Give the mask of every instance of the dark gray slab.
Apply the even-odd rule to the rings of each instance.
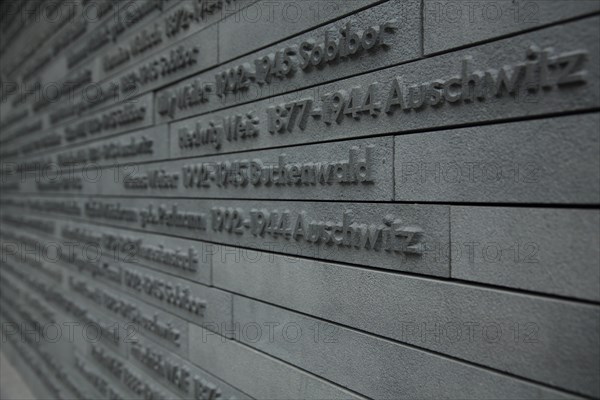
[[[74,355],[75,351],[85,351],[90,343],[100,343],[110,348],[117,353],[123,356],[127,356],[128,342],[137,340],[140,336],[140,331],[132,325],[124,323],[119,319],[100,309],[90,302],[67,290],[68,296],[80,306],[84,305],[88,309],[85,318],[78,318],[74,315],[55,305],[56,324],[64,330],[60,340],[48,343],[47,347],[60,361],[61,365],[71,365],[75,363]]]
[[[49,63],[35,79],[40,82],[40,88],[30,96],[26,105],[29,105],[33,111],[47,100],[49,103],[39,110],[44,112],[57,103],[76,94],[81,92],[81,88],[92,86],[101,80],[101,69],[97,59],[91,59],[71,69],[67,68],[67,60],[65,56],[62,56],[54,56]],[[76,89],[73,83],[84,76],[88,73],[90,77],[89,82],[85,83]],[[57,89],[63,90],[63,94],[59,97]],[[25,85],[32,86],[34,81]]]
[[[169,47],[176,46],[182,41],[231,14],[233,9],[241,13],[244,8],[257,0],[235,0],[228,4],[224,2],[202,3],[196,3],[184,0],[176,3],[173,7],[166,10],[153,20],[145,24],[122,39],[119,46],[112,46],[105,51],[98,58],[100,74],[99,80],[103,80],[112,75],[132,66],[148,57]],[[104,68],[106,61],[108,65],[128,53],[128,60],[108,68]],[[152,46],[147,43],[154,43]]]
[[[600,342],[596,333],[600,325],[600,314],[597,306],[543,298],[462,284],[343,266],[275,255],[260,262],[224,260],[216,255],[213,260],[215,285],[233,292],[390,338],[554,386],[593,396],[598,395],[597,378],[600,367]],[[568,370],[551,366],[570,365]]]
[[[309,117],[309,122],[301,136],[307,140],[314,124],[321,137],[329,137],[342,126],[345,137],[387,132],[391,133],[420,129],[586,109],[598,107],[598,42],[590,39],[598,35],[598,18],[593,17],[529,33],[516,37],[393,67],[329,84],[271,99],[270,106],[308,99],[313,101],[313,108],[322,109],[322,95],[331,94],[330,99],[339,90],[346,90],[344,105],[348,102],[353,88],[360,88],[364,102],[370,85],[378,83],[374,90],[376,102],[380,102],[380,111],[371,117],[369,108],[355,114],[329,113],[331,100],[326,102],[324,117],[318,118]],[[500,68],[510,77],[516,68],[527,60],[530,52],[548,48],[547,58],[573,56],[573,68],[556,69],[543,84],[548,89],[529,91],[542,82],[537,74],[527,75],[522,70],[513,88],[509,91],[503,86],[496,92],[489,83],[481,99],[471,95],[473,91],[461,90],[463,67],[467,70],[466,78],[477,72],[484,76],[487,71],[496,83]],[[210,96],[209,100],[190,107],[175,108],[173,113],[160,114],[159,110],[168,110],[164,91],[157,94],[157,121],[182,118],[245,102],[251,102],[282,92],[263,91],[238,97],[224,104],[218,96]],[[396,83],[405,97],[405,105],[392,105],[386,114],[386,104],[398,98],[391,85]],[[211,71],[193,78],[199,85],[215,82]],[[419,106],[421,85],[425,85],[430,94],[426,103]],[[193,83],[189,80],[166,90],[172,94]],[[408,101],[409,86],[414,86],[412,99],[414,103]],[[302,132],[295,123],[291,132]],[[429,86],[439,80],[439,86]],[[232,109],[228,113],[233,114],[238,110]],[[533,61],[531,69],[537,69]],[[538,60],[544,57],[538,53]],[[290,136],[289,132],[282,136]]]
[[[595,74],[597,63],[597,44],[585,38],[597,36],[595,29],[598,21],[591,18],[526,34],[516,38],[505,39],[500,42],[465,50],[370,74],[369,78],[359,77],[344,81],[307,92],[299,92],[274,100],[272,105],[306,98],[313,99],[315,107],[319,108],[321,94],[335,91],[341,88],[348,90],[359,85],[364,93],[370,83],[379,82],[382,86],[380,96],[384,106],[390,91],[389,82],[396,75],[402,77],[405,85],[429,82],[439,79],[446,80],[461,73],[463,58],[471,56],[469,71],[496,69],[502,66],[512,66],[525,60],[527,50],[533,45],[542,49],[554,46],[556,54],[563,54],[573,50],[587,52],[589,60],[580,67],[588,72],[587,83],[578,85],[568,84],[544,92],[528,93],[524,88],[523,82],[519,83],[516,96],[503,94],[500,98],[492,97],[471,104],[461,101],[455,104],[444,101],[442,106],[432,107],[426,106],[417,111],[401,112],[397,109],[390,117],[386,114],[375,118],[361,118],[358,122],[351,118],[342,120],[348,123],[353,120],[353,128],[373,133],[426,128],[434,126],[473,122],[528,115],[593,107],[598,104]],[[213,110],[223,106],[217,95],[212,95],[207,102],[188,108],[183,112],[177,112],[176,118],[186,117],[195,113]],[[201,85],[214,85],[214,71],[193,78]],[[319,120],[317,126],[319,134],[325,131],[329,137],[336,124],[328,125]],[[258,100],[255,94],[235,98],[236,102]],[[496,52],[497,47],[515,49],[508,52]],[[398,128],[398,117],[402,117],[401,129]],[[348,135],[348,127],[343,128],[344,135]],[[70,107],[80,108],[80,103]],[[423,118],[423,113],[432,117]],[[125,93],[120,99],[128,98]],[[301,137],[308,138],[305,132]],[[109,87],[110,81],[103,86]],[[184,84],[191,87],[191,82]],[[233,105],[228,101],[227,106]]]
[[[15,18],[3,17],[0,44],[2,79],[50,86],[88,71],[96,89],[48,104],[14,93],[0,104],[0,158],[34,171],[26,180],[14,174],[0,183],[0,243],[77,246],[75,261],[0,259],[2,318],[15,314],[22,321],[95,323],[101,325],[103,356],[90,352],[91,341],[83,338],[36,345],[15,340],[20,366],[43,389],[42,398],[233,400],[237,398],[283,399],[382,398],[600,398],[600,260],[599,243],[600,169],[600,4],[589,1],[508,1],[476,3],[423,0],[375,0],[274,2],[267,0],[99,0],[119,8],[152,6],[125,22],[110,12],[57,53],[54,47],[69,26],[29,20],[21,31]],[[366,163],[373,158],[373,179],[352,178],[307,182],[301,173],[329,163],[346,175],[356,174],[351,165]],[[107,58],[137,46],[150,32],[160,32],[161,39],[114,68],[102,69]],[[245,163],[272,172],[271,182],[244,182]],[[210,170],[217,167],[231,175],[209,174],[190,183],[187,167]],[[144,116],[132,124],[121,120],[124,111],[144,105]],[[63,171],[42,176],[35,163],[60,162]],[[296,164],[284,184],[273,182],[281,164]],[[95,132],[68,142],[63,139],[83,123]],[[355,55],[342,57],[344,37],[360,41]],[[96,43],[100,46],[68,66],[75,52]],[[456,165],[466,168],[467,179],[453,181]],[[338,56],[319,56],[321,42],[329,52],[337,45]],[[439,165],[440,179],[420,178],[431,170]],[[3,164],[1,179],[7,176],[14,164]],[[25,1],[24,6],[45,6],[47,2]],[[302,64],[310,50],[314,67]],[[127,342],[132,324],[136,343]],[[103,99],[93,99],[101,87]],[[252,334],[262,326],[258,341]]]
[[[492,2],[472,2],[463,0],[455,1],[424,0],[424,46],[425,54],[433,53],[479,42],[535,28],[587,14],[599,11],[600,7],[598,1],[588,0],[563,1],[559,0],[546,1],[542,0],[523,0],[513,1],[503,0]]]
[[[111,398],[127,398],[123,389],[104,371],[98,366],[84,356],[85,352],[77,352],[75,357],[76,357],[75,365],[82,382],[87,382],[94,387],[100,397],[100,398],[108,400]]]
[[[219,48],[220,58],[225,61],[256,50],[262,47],[303,31],[376,3],[376,0],[335,0],[326,2],[311,0],[306,0],[292,3],[263,1],[256,2],[234,14],[229,16],[220,23],[220,37]],[[404,6],[411,0],[402,3],[398,2],[397,7]]]
[[[368,200],[391,201],[393,194],[393,138],[387,137],[294,147],[271,150],[163,162],[132,166],[126,165],[102,171],[101,178],[95,186],[85,188],[79,192],[87,195],[86,190],[114,196],[231,198],[333,200]],[[186,140],[193,132],[182,132],[182,140]]]
[[[223,103],[231,104],[242,98],[250,97],[254,100],[271,95],[341,78],[373,69],[415,59],[421,55],[420,37],[419,33],[421,18],[418,0],[392,0],[314,29],[310,26],[310,31],[220,66],[211,72],[216,84],[216,94]],[[285,21],[292,18],[294,8],[298,19],[313,18],[326,7],[333,5],[338,9],[331,13],[367,5],[370,1],[352,1],[324,3],[310,0],[279,5],[282,13],[290,13],[290,17],[268,22],[236,24],[236,32],[228,32],[230,18],[221,23],[220,62],[228,61],[232,52],[244,53],[244,48],[252,47],[266,38],[271,40],[273,32],[292,33],[302,24]],[[257,7],[271,5],[276,14],[277,3],[257,2],[240,12],[242,20]],[[242,67],[246,73],[245,79],[238,81],[226,77],[230,72]],[[220,82],[236,83],[243,87],[220,90]],[[282,59],[286,61],[291,71],[278,68]],[[256,36],[248,36],[259,26],[261,32]],[[358,41],[354,48],[348,44],[349,38]],[[318,23],[324,23],[326,18],[320,17]],[[247,42],[252,37],[252,46]]]
[[[52,153],[52,160],[60,166],[71,166],[75,169],[99,166],[119,165],[149,161],[168,158],[169,146],[167,139],[168,135],[168,127],[164,125],[157,125],[115,137],[92,142],[86,145],[75,146]]]
[[[354,394],[324,380],[240,343],[231,340],[227,340],[216,334],[192,324],[190,332],[193,345],[190,350],[190,360],[207,371],[241,390],[254,398],[265,399],[357,399],[364,398]]]
[[[137,23],[119,34],[118,42],[111,46],[104,46],[94,53],[95,57],[81,64],[89,64],[94,70],[94,77],[93,82],[97,83],[138,63],[150,56],[173,45],[228,16],[236,12],[241,13],[241,9],[257,0],[235,0],[229,4],[222,4],[218,2],[198,4],[188,1],[175,1],[167,2],[163,12],[159,14],[154,12],[144,18],[141,23]],[[43,84],[49,84],[62,80],[67,70],[67,58],[63,57],[54,57],[48,68],[43,68],[40,79]],[[98,32],[90,33],[93,23],[99,23],[92,17],[93,21],[87,18],[88,34],[79,39],[72,50],[76,50],[80,43],[86,43],[88,38]],[[125,55],[128,54],[127,61],[120,63],[112,68],[104,69],[105,62],[110,59],[114,60]],[[118,5],[121,16],[130,9],[129,5]],[[88,3],[86,7],[86,17],[94,11]],[[110,31],[111,20],[98,30],[103,30],[107,26]],[[115,22],[116,16],[112,16],[112,22]],[[138,6],[145,2],[137,2]]]
[[[7,203],[5,198],[3,198],[3,208],[9,208],[13,210],[12,214],[3,212],[5,211],[0,209],[2,222],[13,227],[22,227],[40,232],[52,234],[56,227],[54,222],[50,220],[43,221],[37,218],[32,218],[28,216],[25,217],[22,215],[23,207],[18,207],[13,204]],[[17,208],[17,212],[13,211]]]
[[[451,207],[452,277],[472,281],[596,301],[600,301],[600,252],[597,245],[599,241],[600,211],[593,210],[469,207],[456,207]]]
[[[75,26],[81,24],[80,17],[85,14],[86,31],[91,32],[101,23],[107,20],[111,13],[107,13],[100,17],[97,11],[105,5],[99,1],[91,7],[89,3],[84,7],[78,2],[63,3],[51,5],[46,4],[41,5],[30,2],[9,17],[12,25],[18,27],[14,35],[9,35],[4,32],[2,39],[7,41],[8,46],[3,46],[3,51],[6,55],[2,61],[2,69],[12,80],[21,81],[25,78],[24,74],[32,68],[44,55],[51,54],[64,56],[63,52],[56,53],[54,48],[58,40],[63,40]],[[26,78],[30,83],[36,79],[34,74]],[[47,67],[42,67],[38,73],[43,73]],[[62,67],[66,70],[66,63]],[[27,24],[23,28],[22,23]]]
[[[115,84],[119,84],[122,95],[134,93],[144,93],[175,81],[213,66],[218,62],[217,35],[218,29],[216,25],[212,25],[178,42],[158,53],[152,55],[140,61],[110,80]],[[131,82],[131,86],[123,86],[124,79],[130,77],[133,72],[138,76]],[[142,68],[145,68],[151,72],[145,77]],[[181,58],[185,54],[185,63]]]
[[[3,274],[1,278],[24,294],[40,292],[42,296],[42,302],[52,313],[52,318],[48,319],[36,312],[35,305],[22,306],[24,298],[19,301],[15,296],[15,301],[10,304],[11,309],[17,310],[20,314],[24,309],[28,316],[28,320],[33,321],[42,328],[36,333],[33,327],[28,328],[27,336],[18,337],[32,339],[39,349],[49,353],[52,362],[59,366],[72,364],[72,348],[84,348],[89,342],[103,343],[123,355],[127,355],[127,341],[136,339],[138,332],[136,327],[130,324],[126,324],[112,316],[107,316],[106,310],[100,308],[98,303],[69,291],[67,285],[40,289],[44,285],[46,278],[25,264],[17,264],[20,275],[16,275],[14,266],[5,264],[4,268],[10,268],[10,276]]]
[[[600,118],[598,114],[582,115],[484,126],[395,137],[395,201],[431,202],[526,203],[600,204],[600,161],[597,156],[600,152]]]
[[[3,239],[1,240],[2,247],[2,262],[12,265],[21,265],[32,274],[42,280],[48,288],[57,288],[61,286],[65,278],[64,273],[58,265],[54,262],[49,260],[46,254],[54,253],[56,251],[53,243],[40,242],[34,246],[28,243],[18,242],[11,239]]]
[[[30,377],[31,367],[24,371],[17,371],[14,367],[21,364],[19,358],[24,354],[18,355],[13,354],[12,344],[4,342],[0,355],[1,365],[1,379],[2,385],[0,395],[4,399],[23,399],[46,398],[52,398],[51,394],[47,393],[42,396],[39,394],[35,397],[31,391],[32,387],[37,380]],[[60,370],[55,370],[58,383],[63,387],[76,390],[68,393],[64,392],[65,398],[75,399],[80,398],[100,398],[96,392],[90,387],[83,382],[79,382],[75,385],[74,380],[79,379],[74,369],[61,367]],[[28,377],[26,382],[23,380],[27,375]],[[11,359],[7,359],[10,353]]]
[[[91,249],[99,249],[100,253],[108,259],[120,262],[121,266],[125,267],[131,264],[136,264],[151,268],[189,280],[207,285],[211,285],[211,270],[212,254],[207,254],[205,243],[201,242],[152,234],[105,227],[99,232],[97,226],[91,224],[77,223],[73,221],[62,221],[59,231],[69,235],[63,234],[61,242],[73,242],[80,236],[80,243],[86,243],[89,239],[95,244]],[[84,245],[80,244],[73,253],[81,258],[85,256]],[[178,261],[172,259],[179,254]],[[115,248],[117,242],[121,245]]]
[[[501,398],[564,398],[571,397],[558,391],[464,363],[455,360],[376,337],[239,296],[234,296],[234,319],[239,325],[239,340],[252,347],[370,397],[379,399],[446,398],[496,399]],[[474,380],[480,384],[473,385]]]
[[[249,250],[240,250],[228,253],[222,252],[221,244],[242,246],[247,248],[347,262],[395,270],[440,276],[449,276],[447,249],[449,245],[449,207],[438,205],[415,205],[403,204],[294,202],[223,200],[217,206],[211,200],[106,198],[96,200],[53,197],[53,209],[45,215],[62,215],[54,211],[64,202],[75,202],[82,211],[77,215],[67,214],[71,216],[84,218],[85,222],[97,222],[126,228],[143,229],[149,232],[169,234],[190,238],[210,241],[217,244],[207,250],[234,259],[241,257],[253,257],[256,252]],[[37,197],[29,196],[29,203],[38,204]],[[393,229],[395,233],[392,237],[388,233]]]
[[[120,284],[122,276],[120,270],[136,264],[206,285],[211,285],[211,271],[212,253],[208,253],[207,244],[201,242],[132,231],[103,227],[100,233],[97,226],[69,221],[59,221],[51,218],[44,221],[53,221],[57,223],[60,234],[54,237],[50,235],[41,235],[33,231],[18,233],[17,239],[3,237],[1,241],[10,243],[4,253],[8,257],[19,258],[29,255],[42,263],[40,268],[52,278],[56,273],[53,264],[60,263],[71,267],[80,273],[94,276],[107,282]],[[31,239],[38,243],[30,244]],[[63,254],[62,260],[58,254]]]
[[[30,307],[25,305],[24,299],[18,300],[19,296],[11,296],[10,298],[4,297],[2,303],[4,316],[10,319],[10,323],[3,323],[3,334],[7,332],[3,339],[3,352],[8,341],[18,345],[20,355],[29,364],[25,372],[32,372],[39,377],[41,377],[44,384],[49,387],[53,386],[59,389],[61,398],[75,399],[80,398],[88,398],[92,396],[88,386],[77,382],[77,377],[73,375],[73,369],[71,368],[74,344],[79,339],[82,332],[80,327],[74,327],[72,318],[61,318],[58,313],[54,313],[58,318],[49,323],[38,318]],[[3,285],[7,284],[8,277],[2,273]],[[10,278],[10,285],[22,286]],[[27,291],[20,291],[22,295],[28,296]],[[34,323],[39,325],[38,331],[34,327]],[[6,287],[2,286],[5,294]]]
[[[230,108],[226,110],[175,122],[170,125],[171,136],[171,156],[176,157],[214,154],[220,152],[238,151],[328,140],[388,133],[398,133],[464,124],[499,121],[509,118],[521,118],[598,107],[599,102],[596,72],[597,43],[586,41],[586,36],[575,38],[579,33],[595,31],[598,20],[592,18],[527,34],[520,37],[423,60],[314,88]],[[587,83],[556,86],[552,89],[528,93],[524,81],[520,82],[516,95],[507,95],[505,91],[500,97],[493,96],[475,101],[444,102],[435,106],[424,106],[416,110],[401,110],[397,108],[390,114],[383,112],[390,90],[392,78],[397,77],[401,80],[403,88],[420,83],[460,76],[463,60],[473,57],[469,64],[469,72],[490,71],[495,74],[500,67],[511,67],[526,60],[526,51],[533,45],[543,48],[553,46],[558,54],[578,50],[586,50],[588,59],[582,68],[587,72]],[[299,112],[313,101],[310,110],[321,109],[324,105],[320,98],[326,94],[332,94],[341,89],[349,93],[353,87],[360,87],[365,97],[370,84],[379,82],[376,100],[381,103],[382,110],[375,118],[366,113],[357,113],[358,119],[343,113],[338,122],[325,123],[323,117],[317,118]],[[212,124],[220,128],[236,118],[245,120],[248,113],[259,120],[257,127],[259,135],[242,140],[225,140],[219,149],[207,145],[189,149],[180,149],[178,143],[178,132],[183,130],[194,131],[198,125],[203,129]],[[288,118],[277,118],[277,106],[287,106],[299,115],[305,115],[305,119],[296,117],[292,124]],[[212,97],[206,105],[177,114],[176,118],[211,109]],[[498,50],[498,48],[511,48],[511,52]]]
[[[231,323],[231,294],[183,279],[151,270],[130,263],[115,261],[111,256],[98,256],[99,268],[109,266],[113,275],[106,274],[90,267],[83,268],[78,267],[85,260],[74,251],[73,262],[60,261],[84,280],[102,281],[121,293],[127,294],[167,311],[191,322],[201,325],[207,324],[220,326]],[[65,246],[62,251],[67,251]]]
[[[143,128],[152,124],[152,120],[153,105],[151,101],[152,97],[150,94],[132,100],[128,103],[112,107],[87,116],[76,122],[64,126],[61,130],[65,143],[70,144],[102,138],[106,136]],[[91,129],[85,130],[82,135],[78,135],[79,126],[83,123],[89,126],[98,126],[99,130]],[[118,119],[126,116],[129,117],[121,123]]]
[[[57,198],[48,196],[42,197],[26,196],[26,197],[11,199],[14,203],[6,206],[20,210],[18,214],[11,214],[7,213],[2,210],[4,218],[12,225],[18,227],[25,227],[47,233],[54,228],[50,219],[44,222],[35,218],[31,218],[23,212],[28,209],[42,213],[47,213],[71,217],[83,214],[79,199],[75,197],[67,198]]]
[[[231,323],[231,307],[232,297],[230,293],[157,272],[152,272],[132,265],[123,267],[123,275],[122,292],[141,299],[189,321],[201,325],[207,324],[211,325],[216,324],[220,326]]]
[[[3,350],[0,354],[0,382],[2,382],[2,386],[0,390],[0,395],[3,398],[33,398],[34,396],[31,392],[30,384],[25,383],[23,373],[21,373],[15,369],[15,362],[11,362],[8,357],[7,353],[11,353],[11,358],[15,358],[9,344],[9,348]]]
[[[40,46],[40,50],[52,50],[53,56],[49,63],[41,69],[33,80],[37,79],[44,84],[62,81],[70,72],[75,71],[81,66],[90,66],[94,69],[97,64],[94,59],[85,61],[76,67],[71,69],[67,68],[67,59],[66,54],[72,49],[88,39],[94,33],[95,29],[114,16],[111,11],[116,8],[114,3],[110,5],[106,2],[102,1],[94,4],[88,3],[84,6],[78,1],[78,8],[74,17],[72,16],[64,26],[42,46]],[[102,9],[110,6],[111,10]],[[99,15],[101,11],[104,15]]]
[[[138,341],[129,345],[129,352],[128,359],[131,363],[147,373],[152,379],[156,379],[183,399],[219,398],[228,400],[237,399],[249,399],[249,396],[184,359],[168,352],[153,342],[140,337]],[[169,365],[181,371],[180,376],[170,376],[167,368],[160,368],[161,365]]]
[[[73,165],[60,165],[50,158],[45,160],[35,161],[35,167],[27,172],[17,173],[13,178],[13,182],[18,183],[20,192],[27,193],[38,193],[42,195],[49,193],[72,194],[79,195],[88,194],[101,194],[102,177],[107,175],[108,171],[102,170],[100,166],[92,162],[80,163],[80,169]],[[104,179],[115,179],[111,176]]]
[[[7,129],[3,130],[3,136],[2,151],[5,152],[23,151],[25,149],[21,146],[39,138],[45,133],[47,133],[48,126],[46,120],[43,115],[40,116],[36,115],[25,119]]]
[[[147,374],[123,357],[116,354],[106,347],[98,344],[90,344],[84,357],[93,365],[97,366],[98,370],[104,373],[110,381],[114,383],[116,387],[128,394],[126,398],[142,400],[148,398],[179,399],[179,396],[162,384],[151,378]]]
[[[152,338],[169,350],[183,356],[187,355],[189,351],[189,345],[188,322],[172,314],[155,307],[126,294],[111,289],[107,289],[102,283],[92,283],[88,282],[88,286],[94,290],[98,290],[105,294],[110,301],[116,300],[115,305],[121,306],[121,309],[110,308],[104,304],[96,304],[97,307],[108,315],[117,318],[126,328],[128,323],[133,323],[138,330],[134,331]],[[71,295],[76,299],[82,299],[89,305],[91,300],[83,295],[71,291]],[[127,337],[131,337],[131,331],[130,329]],[[82,278],[77,278],[78,281],[82,281]]]
[[[3,352],[6,352],[13,365],[21,372],[35,396],[41,398],[54,398],[58,395],[69,396],[67,392],[57,383],[55,379],[44,373],[40,366],[34,370],[35,365],[40,362],[31,349],[22,343],[6,341],[3,345]]]
[[[49,75],[48,71],[44,71],[42,82],[47,83],[62,78],[69,69],[76,69],[79,65],[88,63],[93,64],[101,74],[102,58],[108,51],[132,42],[145,28],[158,23],[161,14],[170,12],[171,8],[180,4],[180,0],[169,1],[154,4],[158,7],[141,18],[133,19],[133,13],[149,3],[145,1],[138,1],[114,3],[109,11],[100,19],[93,16],[95,10],[106,6],[105,2],[87,3],[82,11],[84,19],[87,23],[86,33],[66,46],[60,54],[62,56],[46,69],[52,71],[55,75]],[[97,42],[107,33],[110,37],[108,43],[101,44],[99,48],[90,52],[75,66],[67,67],[67,56],[78,52],[94,38]],[[120,18],[123,24],[116,23]],[[93,81],[98,82],[100,76]],[[150,50],[154,49],[150,45]]]
[[[179,3],[179,0],[168,0],[164,2],[154,3],[153,8],[151,3],[147,1],[135,0],[116,4],[110,17],[105,20],[101,25],[95,29],[91,35],[86,36],[84,40],[77,41],[77,44],[69,49],[66,56],[71,56],[74,54],[82,54],[84,57],[79,57],[81,61],[73,65],[79,65],[79,63],[91,58],[95,58],[117,40],[122,40],[124,35],[136,30],[145,23],[151,21],[163,12]],[[102,43],[104,38],[110,39],[106,43],[94,46],[90,49],[89,44]],[[87,47],[92,51],[83,51]],[[146,9],[144,14],[140,13]]]
[[[421,55],[420,38],[420,9],[417,1],[392,0],[315,29],[218,67],[207,72],[190,78],[157,93],[157,103],[161,111],[157,113],[157,121],[167,121],[243,102],[253,101],[328,81],[415,59]],[[225,44],[221,49],[220,60],[227,61],[227,55],[221,55],[230,51],[237,53],[241,52],[239,44],[251,39],[255,43],[269,31],[264,29],[274,23],[247,24],[248,28],[232,23],[239,32],[229,36],[225,32],[228,18],[221,25],[220,37]],[[363,43],[362,39],[367,31],[371,35],[378,31],[375,44],[360,44],[351,56],[337,57],[343,46],[338,41],[338,53],[329,48],[332,60],[321,61],[323,52],[305,50],[306,42],[312,42],[314,47],[322,48],[327,34],[328,46],[340,38],[344,29],[348,29],[350,23],[349,35]],[[174,107],[177,97],[187,88],[199,83],[208,85],[209,91],[206,101],[184,107]],[[281,10],[303,9],[300,14],[306,16],[337,2],[301,1],[290,6],[282,3]],[[220,91],[219,77],[226,76],[241,68],[246,71],[243,79],[236,83],[230,79],[223,80],[242,88]],[[348,2],[338,2],[337,9],[350,8],[369,3],[352,0]],[[252,12],[253,8],[270,4],[277,7],[277,3],[257,2],[243,10],[241,14]],[[294,25],[281,20],[274,22],[287,32],[294,32]],[[278,65],[285,61],[291,69],[279,70]],[[261,29],[261,34],[253,37],[249,30]],[[269,68],[262,70],[267,58],[271,59]],[[248,39],[236,40],[241,34]],[[228,45],[235,40],[236,45]]]

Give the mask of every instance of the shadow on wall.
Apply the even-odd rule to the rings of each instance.
[[[22,377],[13,366],[10,361],[3,352],[0,352],[0,400],[23,400],[36,399]]]

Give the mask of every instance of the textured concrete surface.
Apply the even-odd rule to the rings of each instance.
[[[428,0],[131,0],[130,1],[4,2],[0,7],[0,317],[2,341],[0,398],[127,400],[472,399],[600,399],[600,41],[600,2],[588,0],[502,0],[485,2]],[[6,384],[5,356],[25,381],[30,393],[14,394],[13,378]]]
[[[243,260],[239,262],[223,261],[217,255],[213,259],[215,284],[237,293],[394,339],[536,380],[550,382],[592,395],[597,395],[596,377],[600,369],[597,330],[600,326],[600,316],[595,306],[552,300],[453,283],[449,284],[425,278],[401,276],[388,273],[273,255],[269,260],[265,254],[263,263]],[[535,368],[540,363],[577,365],[570,375],[563,370]],[[284,286],[275,282],[288,282]]]
[[[443,101],[436,107],[425,106],[416,110],[396,111],[391,114],[382,113],[378,118],[361,118],[344,128],[344,132],[359,130],[370,133],[379,132],[399,133],[408,130],[479,122],[592,108],[598,106],[598,42],[593,39],[598,36],[598,18],[590,18],[559,25],[490,43],[362,75],[319,87],[319,94],[361,86],[364,91],[371,84],[377,82],[382,85],[382,101],[384,106],[394,78],[399,78],[403,86],[417,85],[461,76],[463,59],[469,59],[470,66],[468,71],[474,72],[513,66],[526,60],[528,51],[533,46],[542,49],[552,47],[558,53],[580,50],[588,53],[587,61],[581,67],[587,71],[585,85],[571,85],[547,91],[537,92],[532,95],[525,90],[528,86],[522,81],[515,89],[515,94],[489,98],[485,101],[468,102],[451,102]],[[176,119],[215,110],[223,106],[218,97],[213,95],[209,101],[184,111],[177,110]],[[241,102],[255,102],[272,93],[261,91],[238,97],[224,105],[231,106]],[[320,104],[314,90],[295,92],[292,98],[311,98]],[[201,82],[212,82],[214,74],[210,71],[192,78]],[[330,131],[337,128],[337,124],[332,124],[323,132],[323,124],[319,124],[320,133],[329,137]],[[175,91],[193,80],[188,80],[167,90]],[[157,114],[157,121],[173,120],[167,117]],[[159,91],[157,95],[158,100],[164,93]],[[556,42],[556,36],[561,38],[560,44]],[[272,100],[276,105],[278,100]]]
[[[152,377],[156,379],[165,386],[175,392],[176,395],[187,399],[193,399],[204,396],[220,396],[224,398],[250,399],[251,397],[193,364],[185,359],[169,353],[161,349],[155,343],[140,336],[137,342],[130,343],[129,358],[134,365],[138,366],[139,369],[147,371]],[[174,379],[168,375],[166,371],[153,367],[153,363],[152,358],[163,360],[165,364],[167,363],[178,367],[184,371],[181,380]]]
[[[378,0],[347,0],[343,2],[328,2],[324,3],[317,0],[306,0],[290,4],[266,1],[262,0],[255,3],[235,14],[227,17],[220,26],[220,33],[224,39],[220,42],[219,50],[220,56],[225,61],[256,50],[262,47],[299,33],[316,25],[325,23],[329,21],[354,12],[361,8],[375,4]],[[403,3],[413,3],[412,0]],[[398,2],[397,7],[402,4]]]
[[[451,214],[453,254],[451,263],[453,277],[466,280],[596,301],[600,300],[600,251],[597,245],[600,240],[598,227],[600,223],[600,213],[596,210],[580,210],[550,209],[528,210],[520,208],[452,207]]]
[[[100,193],[113,196],[159,197],[185,197],[263,199],[350,200],[391,201],[393,196],[393,188],[390,184],[393,179],[393,144],[391,138],[376,138],[378,139],[349,141],[333,144],[320,144],[303,147],[293,147],[212,157],[153,163],[125,168],[119,167],[103,171],[100,181],[83,189],[80,193]],[[159,186],[150,182],[155,174],[166,179],[173,177],[176,181],[171,185]],[[181,135],[186,138],[187,133]]]
[[[359,390],[371,398],[394,399],[401,392],[407,397],[445,398],[459,398],[465,396],[465,386],[471,386],[468,396],[476,399],[487,398],[563,398],[562,394],[553,390],[469,365],[462,364],[446,357],[376,337],[343,327],[242,297],[236,296],[234,302],[235,322],[240,324],[239,340],[251,346],[304,369],[316,372],[324,377],[351,389]],[[472,387],[474,381],[479,383]]]
[[[547,1],[541,0],[518,0],[514,1],[504,0],[489,2],[473,2],[462,0],[454,1],[424,0],[424,46],[425,54],[430,54],[507,35],[514,34],[563,20],[597,12],[600,8],[598,2],[591,0],[566,1],[558,0]]]

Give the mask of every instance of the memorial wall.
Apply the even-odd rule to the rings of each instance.
[[[279,399],[600,399],[600,0],[33,0],[2,2],[0,9],[0,190],[0,295],[1,351],[38,399],[183,399],[206,400]]]

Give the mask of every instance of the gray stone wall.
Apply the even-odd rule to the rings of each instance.
[[[474,399],[600,398],[600,2],[596,0],[279,0],[39,0],[2,2],[0,15],[0,208],[0,315],[3,365],[16,369],[38,399]],[[17,393],[4,387],[21,378],[3,378],[3,393]]]

